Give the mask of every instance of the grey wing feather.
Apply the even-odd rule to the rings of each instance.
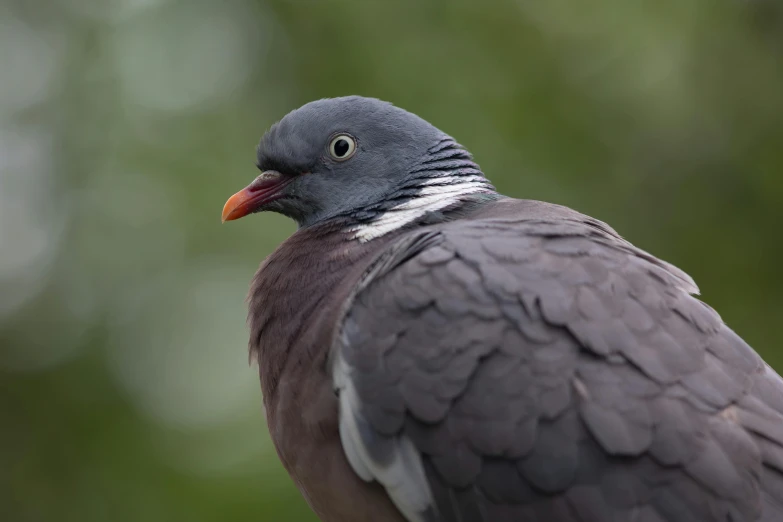
[[[339,395],[340,418],[339,427],[342,445],[348,460],[355,472],[365,481],[377,480],[384,486],[388,494],[401,513],[411,522],[428,522],[434,520],[433,515],[434,505],[430,488],[424,473],[421,457],[409,438],[404,436],[388,437],[376,433],[361,413],[356,392],[348,375],[349,369],[342,360],[338,358],[333,369],[333,376]]]
[[[340,429],[346,456],[360,478],[380,481],[408,521],[692,522],[783,520],[783,380],[710,309],[691,295],[698,290],[688,275],[628,244],[607,227],[591,220],[484,220],[443,225],[436,231],[411,233],[387,251],[372,266],[348,303],[331,356],[333,377],[340,397]]]

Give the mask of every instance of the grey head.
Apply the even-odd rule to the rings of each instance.
[[[381,219],[384,214],[402,206],[416,207],[414,200],[424,197],[434,201],[439,193],[452,197],[461,192],[493,192],[469,154],[450,137],[420,117],[381,100],[356,96],[349,96],[311,102],[289,113],[263,136],[257,149],[257,165],[262,174],[245,189],[236,194],[227,202],[223,215],[224,221],[238,218],[254,212],[274,211],[292,218],[302,227],[336,217],[343,217],[348,221],[369,223]]]

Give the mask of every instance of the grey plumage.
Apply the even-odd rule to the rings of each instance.
[[[688,275],[621,240],[612,230],[594,221],[576,221],[565,216],[563,220],[479,219],[443,224],[435,232],[419,232],[431,246],[413,255],[405,248],[390,247],[379,262],[386,268],[370,270],[344,317],[334,349],[346,360],[359,398],[358,410],[375,429],[374,437],[409,437],[418,448],[437,498],[441,519],[498,521],[545,520],[571,521],[630,520],[694,521],[759,520],[783,500],[761,477],[782,478],[779,456],[783,454],[783,402],[779,377],[705,305],[689,294],[697,290]],[[394,339],[380,351],[375,339]],[[559,518],[547,519],[556,508]]]
[[[783,380],[708,306],[696,298],[696,283],[683,271],[631,245],[606,224],[562,206],[497,195],[470,156],[457,142],[420,118],[378,100],[350,97],[315,102],[289,114],[265,136],[259,149],[259,166],[277,170],[261,184],[234,195],[223,213],[231,219],[264,209],[294,217],[301,228],[262,263],[250,290],[250,352],[257,359],[270,431],[281,461],[316,513],[326,522],[770,522],[783,519]],[[347,161],[330,156],[328,145],[335,134],[353,137],[357,153]]]

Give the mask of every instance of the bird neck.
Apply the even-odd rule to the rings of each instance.
[[[429,224],[450,219],[466,207],[472,207],[484,201],[495,199],[500,196],[467,151],[452,138],[445,136],[435,145],[429,149],[427,154],[411,169],[410,174],[381,201],[352,212],[349,217],[352,223],[345,230],[351,238],[361,242],[366,242],[386,235],[391,232],[419,222]]]

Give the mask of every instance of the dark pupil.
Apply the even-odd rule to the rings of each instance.
[[[348,152],[350,147],[348,142],[344,139],[340,139],[335,142],[334,147],[334,152],[337,157],[341,157],[345,156]]]

